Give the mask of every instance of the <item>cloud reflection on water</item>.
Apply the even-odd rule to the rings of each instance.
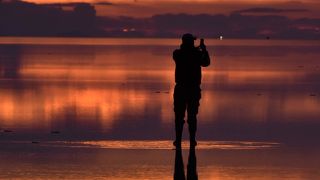
[[[0,45],[2,54],[1,59],[0,109],[1,129],[15,129],[18,135],[10,137],[14,139],[25,138],[22,133],[36,134],[38,138],[53,130],[60,130],[62,134],[53,138],[63,139],[170,139],[172,135],[173,112],[172,103],[174,65],[171,59],[171,53],[174,48],[170,42],[158,40],[161,46],[156,45],[156,40],[150,41],[152,45],[121,46],[117,45],[22,45]],[[259,46],[235,45],[230,44],[211,46],[216,42],[212,41],[209,49],[214,53],[213,66],[204,72],[203,90],[199,118],[200,138],[211,139],[220,137],[225,138],[228,133],[233,137],[248,139],[264,139],[287,136],[295,137],[300,135],[296,133],[297,126],[301,125],[302,136],[311,132],[310,128],[320,127],[318,108],[320,104],[319,98],[320,86],[318,82],[320,72],[318,68],[320,64],[316,61],[320,56],[313,43],[301,42],[301,45],[275,47],[270,45],[270,40],[266,46],[261,41]],[[6,76],[8,69],[18,76]],[[16,62],[16,68],[12,68],[12,61]],[[281,131],[283,126],[290,129]],[[230,129],[222,133],[225,128]],[[240,43],[236,40],[234,44]]]

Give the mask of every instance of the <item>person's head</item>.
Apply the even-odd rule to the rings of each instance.
[[[187,33],[183,35],[182,38],[182,45],[186,47],[194,47],[194,40],[196,40],[196,37],[189,33]]]

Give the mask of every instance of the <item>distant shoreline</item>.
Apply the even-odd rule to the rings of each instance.
[[[158,38],[160,37],[153,38],[145,37],[137,38],[129,37],[131,38],[123,37],[50,37],[52,36],[46,37],[34,36],[36,37],[28,36],[21,37],[15,36],[0,36],[0,44],[3,45],[17,44],[22,45],[131,45],[135,45],[139,46],[142,45],[173,46],[179,46],[180,42],[180,38]],[[287,40],[273,39],[269,40],[263,39],[228,39],[218,40],[220,39],[207,38],[205,42],[209,46],[231,46],[229,45],[238,46],[320,46],[320,41],[316,40]]]

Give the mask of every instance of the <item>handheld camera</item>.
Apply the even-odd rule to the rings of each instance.
[[[207,50],[206,49],[206,45],[204,44],[204,40],[202,37],[200,40],[200,44],[199,48],[203,51]]]

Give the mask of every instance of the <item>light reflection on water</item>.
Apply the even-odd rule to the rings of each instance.
[[[172,141],[164,140],[118,140],[100,140],[96,141],[45,141],[39,142],[33,141],[32,143],[42,147],[49,147],[55,148],[59,147],[72,148],[85,148],[108,149],[145,150],[174,150],[172,143]],[[277,149],[285,145],[275,142],[264,142],[242,141],[198,141],[197,150],[254,150]],[[13,143],[18,146],[28,145],[31,143],[28,141],[10,141],[6,143]],[[182,149],[186,150],[189,149],[189,141],[182,141]],[[6,141],[1,142],[4,144]]]
[[[0,62],[0,127],[2,131],[8,129],[15,132],[0,137],[5,139],[75,139],[172,139],[173,123],[172,98],[174,82],[174,64],[171,58],[172,50],[178,47],[178,40],[165,39],[129,40],[126,44],[126,39],[106,39],[102,40],[80,39],[48,39],[25,39],[27,43],[22,43],[23,39],[2,39]],[[284,141],[310,139],[310,143],[318,135],[320,112],[318,108],[320,104],[320,61],[319,44],[313,41],[247,41],[218,41],[210,40],[208,48],[212,55],[213,62],[211,67],[204,69],[201,105],[199,115],[199,139],[208,139],[277,140]],[[60,135],[51,135],[50,131],[61,131]]]
[[[172,141],[78,141],[80,142],[74,141],[76,142],[62,142],[50,143],[46,145],[55,145],[75,147],[92,147],[110,149],[129,149],[154,150],[158,150],[162,149],[163,150],[167,149],[168,150],[172,149]],[[214,150],[218,149],[225,150],[239,150],[260,149],[277,148],[281,146],[281,144],[273,142],[259,142],[237,141],[198,141],[197,150]],[[182,149],[189,149],[189,142],[183,140],[182,145]]]
[[[172,179],[175,162],[175,155],[173,150],[155,148],[156,144],[165,145],[170,142],[162,141],[134,141],[130,142],[118,141],[99,141],[83,142],[88,145],[78,144],[75,142],[42,142],[38,143],[22,142],[15,142],[9,141],[8,143],[4,142],[0,142],[1,147],[0,150],[0,179],[110,179],[114,180],[123,179],[154,179],[158,180],[165,179]],[[199,145],[207,142],[210,146],[206,149],[197,148],[196,152],[197,168],[199,179],[213,180],[218,179],[269,179],[275,179],[302,180],[317,179],[320,177],[319,164],[319,149],[299,150],[282,148],[277,148],[279,144],[275,143],[243,142],[214,142],[216,141],[205,142],[201,141]],[[184,161],[184,167],[188,162],[188,150],[184,149],[182,152],[182,157]],[[107,148],[93,147],[97,144],[103,146],[110,146]],[[142,147],[145,143],[147,148]]]

